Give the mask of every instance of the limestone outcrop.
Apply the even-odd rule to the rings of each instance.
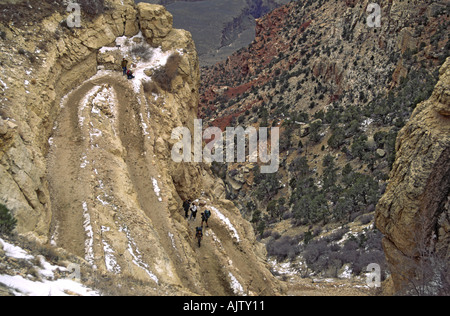
[[[419,261],[425,256],[432,256],[434,261],[442,260],[447,266],[450,255],[450,210],[449,206],[450,196],[450,104],[449,100],[450,88],[450,59],[447,60],[440,70],[440,79],[430,99],[418,105],[410,120],[400,132],[397,139],[397,155],[390,177],[390,182],[384,195],[377,206],[376,219],[376,226],[385,234],[384,247],[387,258],[392,270],[392,275],[396,291],[402,290],[406,286],[410,285],[410,281],[416,278],[414,274],[417,270]]]
[[[172,28],[172,15],[161,6],[146,4],[135,5],[133,0],[107,0],[108,8],[102,15],[91,19],[83,16],[82,28],[69,28],[62,23],[67,17],[58,13],[27,26],[1,25],[5,40],[0,43],[2,70],[0,77],[0,203],[5,204],[18,220],[17,232],[44,243],[60,247],[77,256],[102,273],[137,279],[136,288],[149,295],[180,295],[185,294],[212,295],[271,295],[280,293],[280,285],[266,267],[264,247],[256,241],[252,226],[243,219],[233,203],[223,199],[225,190],[222,181],[213,176],[208,165],[200,163],[175,163],[171,158],[171,133],[174,128],[186,126],[192,130],[197,111],[199,82],[199,64],[195,45],[189,32]],[[137,71],[135,80],[126,80],[117,66],[125,42],[136,43],[140,41],[145,50],[150,46],[152,70],[140,73],[134,66],[142,61],[134,55],[129,65]],[[207,208],[212,210],[211,228],[205,231],[202,248],[197,247],[193,236],[197,222],[185,220],[181,202],[188,198],[196,200],[202,211]],[[154,70],[163,65],[172,53],[179,56],[176,74],[163,90],[151,77]]]

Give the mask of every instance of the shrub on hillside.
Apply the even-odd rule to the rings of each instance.
[[[300,254],[299,238],[301,236],[295,237],[284,236],[279,238],[272,238],[266,246],[267,250],[269,256],[275,256],[280,261],[287,259],[293,259]]]
[[[142,61],[147,62],[153,57],[153,53],[146,45],[142,44],[138,45],[137,45],[132,48],[131,53],[135,56],[141,57]]]
[[[83,12],[90,16],[94,17],[103,13],[104,13],[105,9],[105,1],[103,0],[78,0]]]
[[[177,76],[178,72],[178,68],[182,57],[177,53],[173,53],[168,59],[166,65],[154,71],[153,76],[154,81],[165,91],[171,91],[171,86],[173,79]]]
[[[4,205],[0,204],[0,234],[6,234],[8,235],[12,233],[12,232],[15,228],[16,227],[17,221],[13,216],[9,210]]]

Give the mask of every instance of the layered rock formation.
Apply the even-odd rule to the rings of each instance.
[[[439,275],[439,260],[447,270],[450,254],[450,111],[450,58],[440,69],[440,79],[430,99],[418,105],[410,120],[400,132],[397,139],[397,155],[390,177],[390,182],[384,195],[377,206],[376,225],[385,234],[384,247],[388,261],[391,266],[392,274],[396,292],[412,285],[413,281],[422,282],[429,282],[429,280],[416,280],[419,267],[423,266],[424,260],[431,264],[432,274]]]
[[[212,294],[221,295],[244,294],[277,294],[280,287],[264,264],[264,247],[257,243],[251,225],[243,220],[233,204],[225,200],[223,184],[213,176],[205,164],[174,163],[171,158],[171,131],[177,127],[187,126],[192,130],[198,102],[199,70],[197,53],[191,36],[187,31],[172,29],[172,16],[161,6],[141,3],[135,7],[133,0],[113,1],[107,2],[109,9],[103,14],[91,20],[83,15],[81,29],[66,28],[62,22],[67,16],[56,13],[47,18],[20,27],[5,23],[1,27],[5,40],[1,42],[2,71],[0,78],[1,115],[0,128],[0,202],[6,205],[18,220],[18,232],[46,243],[51,243],[83,258],[87,263],[102,272],[144,281],[146,294]],[[170,54],[180,55],[177,74],[164,89],[148,77],[127,81],[120,72],[98,71],[99,61],[113,65],[109,69],[117,69],[118,57],[111,53],[120,43],[137,41],[145,39],[143,46],[151,51],[154,65],[162,65]],[[211,208],[213,215],[201,249],[196,248],[193,236],[195,223],[186,221],[182,213],[182,201],[188,198],[197,199],[202,209]],[[133,54],[130,63],[137,64],[141,60]],[[154,83],[151,88],[143,88],[143,82]]]

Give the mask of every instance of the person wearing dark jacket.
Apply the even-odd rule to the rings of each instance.
[[[123,75],[126,75],[127,73],[128,62],[124,57],[123,60],[121,64],[123,71]]]
[[[208,225],[208,218],[206,214],[205,213],[201,213],[201,217],[202,221],[201,225],[203,228],[203,224],[204,222],[206,223],[206,227],[210,227]]]
[[[185,218],[187,219],[189,216],[189,210],[191,205],[191,201],[189,200],[185,201],[183,203],[183,208],[185,212]]]

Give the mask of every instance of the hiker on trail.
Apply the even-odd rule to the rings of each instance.
[[[197,227],[196,230],[195,238],[198,240],[198,245],[200,249],[201,246],[201,241],[203,237],[203,228],[201,227]]]
[[[123,75],[126,75],[127,74],[127,70],[128,62],[124,57],[123,60],[121,64],[123,71]]]
[[[203,224],[204,222],[206,223],[206,227],[208,227],[209,229],[208,220],[210,216],[210,212],[207,209],[205,212],[201,213],[202,224],[201,224],[203,228]],[[208,215],[207,211],[208,212],[209,212],[209,217]]]
[[[191,201],[189,198],[188,200],[183,202],[183,208],[185,212],[185,218],[187,219],[189,215],[188,212],[189,214],[189,210],[191,205]]]
[[[193,203],[190,208],[191,212],[190,220],[193,219],[195,220],[196,218],[197,213],[198,209],[196,204],[194,203]]]
[[[129,79],[133,79],[136,77],[134,76],[133,75],[133,74],[131,70],[128,70],[127,73],[127,78]]]
[[[206,218],[204,220],[202,216],[202,227],[203,225],[203,220],[206,224],[206,227],[209,227],[208,222],[208,221],[211,216],[211,211],[209,210],[205,210],[204,213],[201,214]]]

